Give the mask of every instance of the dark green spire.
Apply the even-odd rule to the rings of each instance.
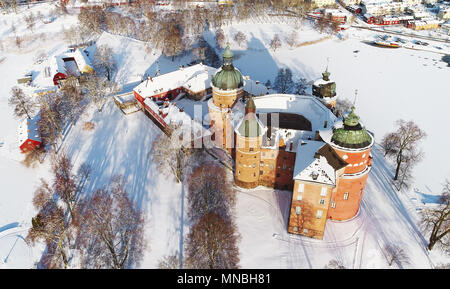
[[[323,79],[323,80],[328,81],[329,81],[330,72],[329,74],[328,70],[328,65],[325,71],[325,72],[322,73]]]
[[[354,111],[356,107],[352,107],[351,111],[344,119],[344,124],[343,128],[336,129],[333,133],[331,141],[337,145],[342,147],[349,148],[363,148],[369,146],[372,142],[372,136],[363,128],[359,122],[360,117],[356,115]]]

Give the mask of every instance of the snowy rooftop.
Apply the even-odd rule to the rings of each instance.
[[[89,59],[82,49],[78,48],[73,51],[68,51],[64,53],[55,56],[50,60],[50,64],[51,74],[54,75],[58,73],[60,73],[67,74],[68,72],[64,59],[69,58],[74,58],[75,62],[78,67],[79,70],[82,70],[87,64],[87,66],[91,66],[90,60]]]
[[[185,67],[171,72],[154,77],[150,77],[133,89],[144,98],[163,93],[181,87],[185,87],[192,91],[197,92],[210,87],[210,81],[217,69],[200,63],[189,67]]]
[[[276,112],[297,114],[303,116],[311,122],[311,128],[313,132],[326,128],[331,128],[333,124],[337,119],[335,115],[318,100],[314,96],[302,95],[278,94],[270,94],[253,98],[256,106],[256,113],[276,113]]]
[[[315,141],[301,141],[298,145],[295,163],[294,172],[294,180],[298,180],[314,182],[335,186],[336,182],[336,174],[334,168],[330,165],[325,157],[321,155],[316,154],[319,149],[325,145],[323,142]]]
[[[37,123],[38,122],[40,118],[40,114],[37,114],[37,115],[30,119],[28,118],[23,121],[19,126],[18,130],[19,136],[19,140],[20,144],[22,144],[28,139],[37,141],[41,142],[41,138],[38,132],[38,128]]]
[[[244,91],[255,96],[260,96],[265,95],[269,93],[269,89],[263,84],[257,81],[250,79],[250,77],[246,76],[245,78],[244,87]]]

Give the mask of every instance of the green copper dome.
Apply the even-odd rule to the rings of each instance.
[[[370,134],[363,128],[359,122],[359,118],[354,111],[355,107],[352,107],[352,111],[344,119],[344,127],[335,130],[332,137],[331,141],[337,145],[342,147],[349,148],[363,148],[369,146],[372,142],[372,138]]]
[[[239,88],[244,85],[244,80],[242,74],[236,69],[234,67],[232,63],[233,61],[233,55],[228,44],[223,55],[223,64],[221,69],[216,73],[212,79],[213,85],[218,88],[224,90],[231,90]]]

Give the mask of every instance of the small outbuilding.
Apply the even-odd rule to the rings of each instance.
[[[38,114],[32,118],[28,118],[23,121],[19,127],[19,139],[20,149],[22,153],[26,153],[40,147],[42,143],[41,137],[38,131],[38,124],[37,124],[40,119],[40,114]]]

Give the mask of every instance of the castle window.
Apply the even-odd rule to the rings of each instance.
[[[270,165],[271,170],[272,169],[274,169],[274,164],[272,162]]]
[[[336,203],[334,202],[335,201],[331,202],[331,207],[334,208],[336,207]]]
[[[256,168],[256,164],[255,163],[251,165],[253,166],[251,167]]]
[[[322,187],[321,190],[320,196],[326,196],[327,194],[327,188],[326,187]]]
[[[322,205],[326,204],[325,203],[325,200],[324,199],[320,199],[319,203]]]
[[[301,211],[301,207],[300,206],[296,206],[296,214],[299,215],[300,215]]]
[[[260,163],[260,167],[264,167],[264,162],[261,161]]]
[[[297,196],[297,201],[301,201],[302,200],[302,196],[303,195],[299,194]]]
[[[308,229],[305,228],[303,231],[303,233],[307,234],[308,233]]]
[[[298,192],[304,192],[304,184],[302,183],[298,185]]]
[[[321,219],[323,214],[323,211],[321,210],[317,210],[316,218],[319,219]]]
[[[260,175],[263,175],[263,171],[261,169],[260,171]]]
[[[298,227],[296,226],[294,226],[293,229],[294,232],[297,232],[298,231]]]
[[[284,165],[282,167],[284,171],[286,168],[286,164],[282,164]]]
[[[347,200],[349,196],[349,194],[350,193],[346,192],[344,194],[344,200]]]

